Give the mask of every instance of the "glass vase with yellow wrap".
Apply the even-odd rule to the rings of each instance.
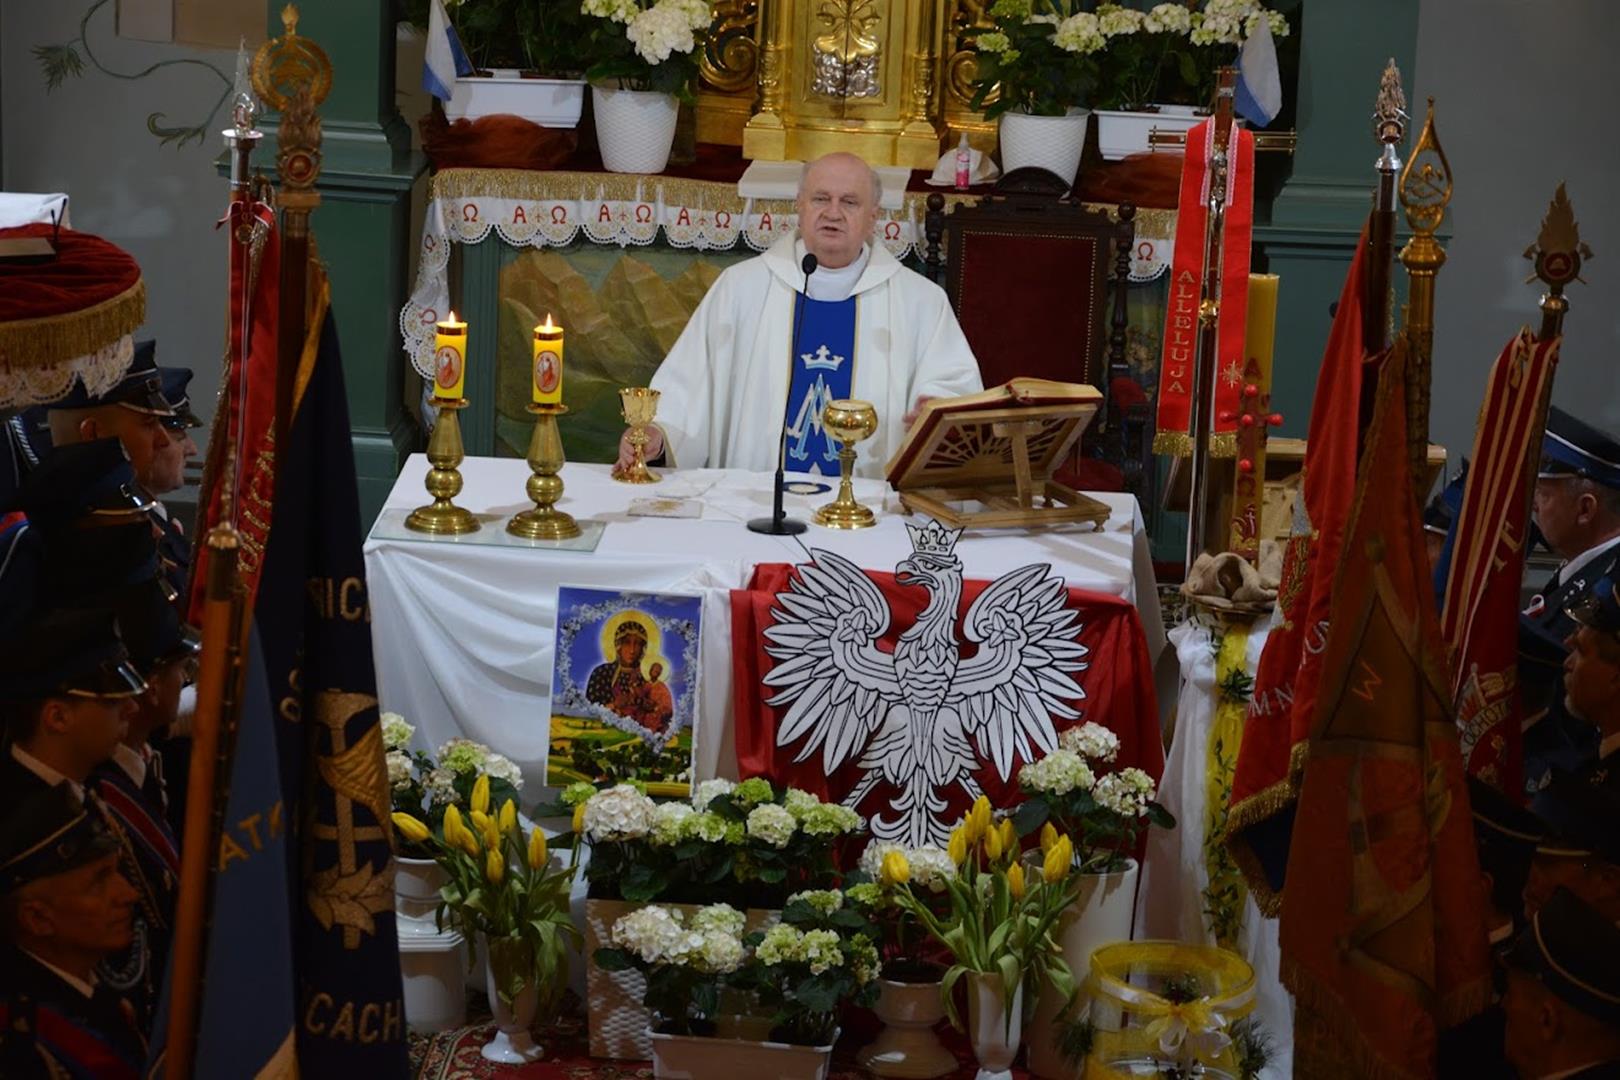
[[[567,983],[569,947],[580,945],[580,936],[569,916],[569,895],[575,872],[574,859],[555,867],[544,832],[536,826],[525,836],[518,820],[516,802],[508,797],[497,810],[490,800],[490,778],[482,773],[473,784],[466,817],[455,804],[446,807],[438,833],[413,816],[399,811],[392,815],[394,825],[405,838],[429,849],[448,876],[437,913],[438,924],[479,936],[489,964],[488,993],[498,1031],[481,1052],[486,1059],[509,1064],[537,1060],[543,1053],[528,1031],[537,1014],[555,1012]]]
[[[953,1025],[964,1028],[952,994],[956,983],[967,977],[969,1012],[967,1027],[980,1067],[976,1080],[999,1080],[1012,1074],[1008,1071],[1019,1047],[1023,994],[1026,981],[1038,992],[1049,985],[1066,1000],[1074,995],[1074,979],[1054,936],[1055,923],[1074,898],[1073,850],[1066,838],[1045,855],[1037,870],[1028,869],[1021,859],[1017,833],[1010,819],[995,822],[988,800],[982,795],[951,833],[947,851],[958,872],[947,884],[949,909],[942,917],[911,890],[911,868],[903,852],[889,852],[880,868],[880,880],[894,888],[895,898],[953,957],[940,990]]]

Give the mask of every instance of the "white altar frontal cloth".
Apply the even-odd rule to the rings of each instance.
[[[812,526],[798,538],[750,533],[743,523],[770,514],[772,474],[731,470],[663,470],[660,484],[630,485],[611,481],[608,465],[569,463],[561,473],[567,487],[558,509],[606,526],[593,551],[560,550],[507,541],[505,519],[531,505],[523,494],[529,467],[520,459],[468,458],[460,466],[465,485],[456,502],[483,518],[480,532],[456,538],[419,536],[402,529],[403,512],[426,503],[426,458],[414,454],[406,463],[365,546],[380,707],[407,717],[429,750],[458,734],[487,744],[519,764],[532,793],[544,780],[558,586],[565,585],[702,595],[703,620],[693,779],[735,775],[729,591],[746,586],[757,564],[807,562],[806,549],[828,549],[869,570],[889,571],[912,551],[898,497],[880,480],[856,480],[856,497],[880,513],[876,527],[850,532]],[[964,534],[956,546],[967,579],[990,579],[1030,563],[1048,563],[1073,586],[1119,596],[1137,604],[1152,659],[1166,641],[1140,508],[1129,493],[1094,493],[1113,513],[1100,532],[1085,526],[1046,531],[978,530]],[[700,518],[637,517],[627,512],[633,499],[690,497],[703,504]],[[788,516],[808,521],[815,507],[833,499],[831,492],[785,498]],[[789,475],[789,482],[822,479]]]

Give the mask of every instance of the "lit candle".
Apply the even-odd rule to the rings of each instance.
[[[535,326],[533,333],[532,399],[535,404],[560,404],[564,355],[564,330],[553,323],[549,312],[544,324]]]
[[[434,364],[434,397],[443,400],[453,401],[463,399],[466,368],[467,323],[458,321],[453,310],[447,318],[436,324],[436,334]]]

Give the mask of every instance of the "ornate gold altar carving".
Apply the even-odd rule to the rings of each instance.
[[[697,137],[699,141],[737,145],[742,142],[742,130],[752,113],[757,96],[760,52],[758,33],[760,4],[755,0],[714,0],[709,34],[699,60],[700,78],[697,113]]]

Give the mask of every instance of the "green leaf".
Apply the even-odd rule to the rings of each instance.
[[[794,990],[794,1000],[803,1008],[813,1012],[832,1012],[837,1008],[839,997],[838,987],[834,981],[824,975],[810,977],[800,982]]]
[[[1031,797],[1020,803],[1013,815],[1014,827],[1020,836],[1027,836],[1039,831],[1049,818],[1050,808],[1044,799]]]
[[[759,877],[762,882],[769,884],[779,884],[786,880],[787,871],[780,867],[761,867],[759,871]]]
[[[83,62],[77,51],[70,45],[43,45],[34,47],[32,51],[41,66],[46,79],[47,91],[51,92],[59,88],[66,79],[80,77],[83,72]]]
[[[608,972],[615,972],[635,969],[636,965],[632,955],[625,950],[613,947],[603,947],[597,949],[593,957],[594,961],[599,969]]]

